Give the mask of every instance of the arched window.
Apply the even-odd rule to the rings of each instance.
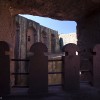
[[[47,33],[44,31],[42,31],[41,36],[41,42],[44,43],[48,48],[48,40]]]
[[[33,27],[29,27],[27,30],[27,37],[26,35],[27,39],[26,43],[27,45],[27,51],[29,51],[31,46],[36,42],[37,42],[37,32],[35,28]]]

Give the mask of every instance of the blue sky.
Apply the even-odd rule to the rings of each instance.
[[[35,16],[29,15],[20,15],[22,16],[37,22],[44,26],[45,26],[54,30],[58,31],[59,34],[63,34],[61,33],[65,34],[72,33],[76,33],[76,22],[72,21],[63,21],[55,20],[50,18],[44,17]]]

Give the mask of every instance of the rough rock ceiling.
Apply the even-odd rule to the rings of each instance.
[[[90,16],[88,15],[91,14],[97,11],[99,11],[100,7],[100,0],[10,0],[6,1],[9,2],[10,6],[11,10],[12,8],[13,13],[17,14],[20,13],[25,14],[29,14],[41,16],[44,16],[56,19],[63,20],[75,20],[75,21],[79,20],[84,17],[86,16]]]

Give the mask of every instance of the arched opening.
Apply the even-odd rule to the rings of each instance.
[[[59,31],[58,29],[62,30],[66,30],[68,29],[67,28],[63,26],[62,28],[63,22],[62,20],[61,27],[59,23],[58,25],[57,22],[53,22],[54,27],[57,27],[57,29],[49,28],[50,27],[46,26],[40,25],[42,24],[31,19],[26,18],[21,15],[17,15],[19,16],[16,16],[16,20],[18,24],[18,26],[17,26],[19,31],[16,33],[20,32],[19,33],[18,37],[16,34],[16,38],[20,37],[19,38],[19,43],[17,40],[17,44],[19,44],[19,46],[17,52],[19,49],[19,57],[20,59],[24,59],[28,58],[29,55],[30,57],[29,52],[30,48],[33,44],[37,42],[41,42],[45,44],[46,45],[48,49],[49,59],[61,59],[61,58],[63,54],[61,50],[60,51],[60,46],[59,39],[60,41],[60,36],[64,34],[63,33],[64,31]],[[48,75],[48,84],[51,85],[56,84],[61,85],[62,83],[62,73],[61,75],[62,67],[62,61],[51,61],[53,62],[48,62],[48,73],[51,73],[49,74]],[[16,67],[17,72],[28,72],[28,66],[27,68],[28,64],[25,62],[18,62],[17,67],[19,63],[19,67],[20,68]],[[17,83],[18,84],[20,85],[27,84],[27,80],[26,76],[19,75],[21,76],[17,78],[16,77]],[[72,40],[76,37],[73,37],[70,33],[69,35],[67,30],[66,33],[64,37],[61,37],[63,41],[61,42],[64,42],[62,46],[63,47],[66,43],[65,41],[67,39],[71,40],[72,38]],[[45,20],[43,20],[47,23],[51,26],[52,26],[51,23],[52,21],[48,23],[45,18]],[[74,42],[67,41],[67,43],[74,43]],[[52,73],[56,73],[56,72],[59,74],[50,74]],[[64,24],[66,25],[65,23],[68,23],[65,21]],[[58,22],[60,23],[59,20]],[[74,31],[76,31],[75,29]],[[59,26],[56,26],[57,25]],[[69,36],[66,36],[67,35]],[[65,40],[64,39],[65,37]]]
[[[81,59],[85,62],[83,66],[85,70],[82,70],[86,72],[84,65],[88,67],[86,68],[90,68],[87,66],[90,66],[92,70],[88,69],[88,72],[92,74],[94,78],[93,82],[97,81],[96,84],[98,84],[97,87],[100,87],[100,81],[99,79],[100,75],[98,74],[99,72],[99,58],[97,63],[97,61],[96,62],[97,66],[87,65],[85,65],[87,61],[91,61],[92,56],[93,56],[91,51],[90,49],[94,50],[93,49],[93,47],[98,43],[99,45],[100,41],[99,36],[100,31],[99,27],[100,19],[99,6],[99,2],[95,2],[95,0],[88,1],[82,1],[82,0],[78,2],[70,0],[68,2],[64,1],[51,1],[51,0],[45,3],[45,0],[44,1],[38,0],[31,0],[28,4],[28,0],[23,2],[21,1],[19,2],[18,0],[14,1],[10,0],[5,0],[1,2],[1,14],[0,16],[2,20],[0,26],[1,26],[1,30],[0,32],[2,36],[0,38],[2,40],[4,40],[8,42],[10,46],[10,56],[13,57],[14,57],[15,42],[14,39],[15,38],[15,30],[13,30],[14,26],[14,22],[13,18],[16,14],[21,13],[28,13],[37,15],[42,16],[48,16],[54,18],[70,20],[76,20],[78,23],[78,45],[80,45],[81,50],[82,54],[84,53],[85,54],[80,56],[83,57],[84,55],[86,56],[84,60],[84,58]],[[18,57],[16,54],[16,57],[22,58],[22,59],[26,57],[27,49],[25,46],[27,44],[24,44],[27,40],[30,41],[30,36],[29,36],[25,38],[24,33],[27,31],[25,30],[27,26],[26,24],[23,24],[24,28],[24,29],[21,26],[19,23],[18,28],[19,26],[21,31],[23,29],[21,34],[17,34],[16,36],[21,37],[21,39],[19,41],[16,37],[16,40],[20,42],[16,43],[16,44],[17,46],[16,49],[21,52],[18,52]],[[24,63],[20,63],[21,65],[22,66],[19,71],[20,72],[24,72],[26,71],[24,67],[22,65],[24,65]],[[24,79],[23,79],[21,84],[23,84]],[[95,71],[92,67],[96,68]],[[94,52],[97,54],[98,56],[98,52]],[[22,19],[20,21],[23,23]],[[35,27],[37,31],[38,28]],[[17,31],[16,33],[18,33],[18,29]],[[39,30],[38,32],[38,36],[39,34]],[[12,67],[14,64],[10,66]],[[24,22],[27,23],[27,22],[28,21]],[[21,45],[17,45],[17,44],[19,44]],[[81,6],[76,6],[79,5]],[[39,25],[34,25],[37,26]],[[40,39],[39,37],[38,40]],[[70,5],[71,3],[71,7]],[[95,59],[97,60],[97,58]],[[97,1],[99,0],[96,0]],[[30,24],[31,26],[31,23]],[[81,73],[82,75],[82,72]],[[73,80],[73,77],[72,78]],[[94,85],[95,87],[95,84]],[[97,97],[98,99],[98,96]]]
[[[37,39],[38,35],[37,37],[37,32],[35,28],[33,27],[29,27],[27,30],[26,36],[27,40],[26,43],[27,47],[26,45],[27,51],[28,53],[30,49],[30,48],[33,44],[37,42],[38,38]]]

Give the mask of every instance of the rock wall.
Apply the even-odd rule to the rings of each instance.
[[[30,54],[30,48],[33,44],[37,42],[41,42],[45,44],[46,45],[48,49],[48,53],[55,53],[60,51],[59,45],[59,41],[58,32],[56,31],[43,26],[38,23],[31,20],[25,18],[21,16],[17,15],[16,18],[16,29],[17,27],[16,33],[16,37],[15,52],[15,58],[20,59],[26,59]],[[19,73],[23,72],[23,73],[28,71],[28,68],[26,62],[16,62],[15,67],[15,72],[18,72],[16,73],[21,72]],[[27,81],[26,77],[24,76],[20,76],[15,79],[16,81],[17,86],[18,84],[21,85],[25,84]]]
[[[95,45],[100,43],[100,13],[94,12],[96,13],[94,13],[89,16],[87,16],[83,19],[78,22],[77,23],[77,33],[78,41],[78,45],[80,49],[81,61],[81,66],[80,66],[82,70],[89,70],[91,71],[86,74],[89,74],[89,78],[92,74],[93,76],[92,72],[93,68],[92,69],[93,64],[92,55],[93,57],[93,52],[92,52]]]
[[[63,38],[63,41],[64,45],[69,44],[67,43],[72,43],[77,44],[77,34],[75,33],[71,33],[67,34],[60,34],[59,37]]]
[[[0,5],[1,3],[0,8],[0,41],[4,41],[7,42],[10,48],[10,52],[6,54],[10,56],[10,59],[14,58],[14,54],[15,40],[15,29],[16,31],[15,25],[14,16],[12,16],[12,15],[9,8],[9,4],[6,4],[6,3],[2,1],[2,3],[0,0]],[[10,60],[11,61],[10,64],[11,67],[10,68],[11,74],[14,70],[14,62],[13,62]],[[13,84],[14,80],[11,81],[11,84]],[[15,77],[11,76],[12,80],[14,78]]]
[[[18,13],[23,14],[21,13],[26,14],[30,14],[40,16],[44,16],[56,19],[63,20],[79,20],[85,16],[88,15],[94,11],[98,10],[100,7],[100,1],[98,0],[61,0],[63,1],[59,0],[29,0],[31,1],[27,0],[24,0],[23,2],[19,0],[6,0],[4,1],[8,1],[8,4],[9,2],[11,7],[12,7],[14,15],[15,14],[20,14]]]

